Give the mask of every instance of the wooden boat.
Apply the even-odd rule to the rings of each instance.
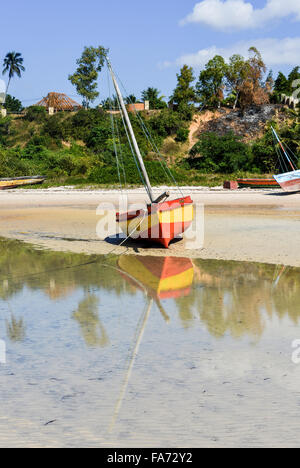
[[[251,179],[238,179],[237,181],[239,185],[239,188],[250,188],[254,189],[271,188],[280,188],[280,186],[278,182],[273,178],[255,178]]]
[[[193,202],[190,196],[161,203],[155,203],[148,205],[147,210],[142,210],[135,212],[130,212],[122,214],[117,213],[117,220],[123,232],[128,236],[134,231],[135,239],[141,239],[152,242],[154,241],[162,245],[167,248],[172,240],[186,231],[192,224],[194,213]]]
[[[123,120],[128,138],[136,156],[144,185],[150,200],[150,203],[145,210],[140,210],[135,212],[117,213],[116,219],[126,236],[158,243],[167,248],[172,240],[185,232],[191,225],[194,217],[193,202],[190,196],[184,197],[169,201],[165,200],[170,196],[167,191],[156,199],[154,197],[148,174],[141,154],[121,92],[111,65],[107,58],[107,62],[122,114]]]
[[[295,171],[282,174],[274,176],[275,179],[284,191],[289,192],[299,192],[300,190],[300,170],[295,170]]]
[[[274,178],[281,187],[285,192],[289,192],[291,193],[300,191],[300,170],[297,170],[295,165],[292,160],[292,157],[279,138],[274,128],[272,126],[272,130],[276,140],[278,142],[281,156],[286,159],[287,163],[287,169],[292,168],[292,171],[288,171],[278,175],[274,175]]]
[[[194,277],[194,268],[191,259],[168,257],[147,257],[127,256],[125,255],[120,257],[118,264],[119,268],[126,273],[125,277],[127,281],[134,283],[138,288],[141,283],[147,290],[149,296],[155,299],[168,299],[189,296]]]
[[[45,177],[39,176],[34,176],[30,177],[24,177],[8,178],[4,178],[0,179],[0,190],[11,189],[16,188],[21,186],[32,185],[41,184],[46,180]]]

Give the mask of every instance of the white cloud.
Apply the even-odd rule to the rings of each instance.
[[[180,22],[183,25],[189,23],[198,23],[207,25],[216,29],[225,30],[236,30],[251,29],[263,26],[269,22],[280,19],[291,17],[296,21],[300,21],[300,0],[267,0],[265,6],[260,9],[255,8],[252,3],[246,0],[203,0],[195,5],[193,12]]]
[[[166,67],[175,65],[180,66],[184,64],[197,68],[201,68],[212,58],[216,55],[221,55],[228,60],[228,58],[234,54],[239,54],[248,57],[248,51],[250,47],[254,46],[261,52],[264,60],[268,66],[295,65],[299,65],[300,61],[300,37],[290,38],[279,39],[273,38],[259,39],[248,41],[241,41],[231,46],[225,48],[213,46],[209,48],[200,50],[196,53],[187,54],[180,57],[174,62],[166,62],[162,65]]]

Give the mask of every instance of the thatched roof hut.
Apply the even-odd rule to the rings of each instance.
[[[76,111],[82,108],[80,104],[75,101],[67,96],[67,95],[62,93],[50,92],[48,95],[36,104],[38,106],[46,107],[47,110],[51,109],[55,112],[60,111]]]

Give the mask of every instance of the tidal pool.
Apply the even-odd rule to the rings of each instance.
[[[6,346],[6,363],[0,362],[1,401],[0,418],[0,446],[77,447],[115,447],[300,446],[300,366],[292,361],[292,343],[300,337],[300,269],[278,266],[238,262],[133,256],[104,257],[36,250],[28,245],[13,241],[0,240],[0,343]]]

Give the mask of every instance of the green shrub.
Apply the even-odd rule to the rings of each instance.
[[[6,117],[4,118],[0,117],[0,145],[5,145],[7,141],[7,138],[10,133],[11,125],[11,117]]]
[[[55,115],[50,117],[46,120],[46,121],[43,126],[42,132],[46,135],[47,135],[56,140],[61,140],[65,139],[66,135],[64,129],[64,127],[61,121],[62,120]]]
[[[252,164],[252,155],[249,146],[242,142],[240,137],[236,136],[233,132],[230,132],[222,137],[214,133],[204,133],[197,144],[191,149],[190,153],[191,157],[189,161],[190,166],[204,172],[209,172],[232,173],[241,169],[248,170]]]
[[[183,143],[187,141],[189,136],[189,129],[185,128],[181,128],[177,131],[177,135],[175,139],[178,143],[179,142]]]
[[[154,116],[149,120],[149,124],[152,131],[160,136],[164,138],[176,134],[184,124],[179,113],[168,109],[164,109],[158,114]]]
[[[49,135],[34,135],[29,141],[26,146],[27,147],[42,146],[47,147],[47,148],[51,146],[52,141]]]
[[[88,135],[86,139],[86,143],[88,147],[94,150],[102,150],[106,147],[106,143],[108,139],[111,139],[112,135],[112,130],[110,125],[108,125],[108,121],[104,120],[102,124],[92,128]]]
[[[0,177],[3,178],[24,176],[33,175],[30,165],[25,161],[21,159],[18,150],[12,149],[5,149],[2,147],[0,147]]]
[[[25,119],[31,122],[35,121],[35,122],[39,123],[43,123],[46,120],[47,116],[47,112],[45,107],[39,106],[30,106],[26,111]]]
[[[95,109],[84,110],[82,109],[72,116],[71,121],[71,134],[74,139],[86,141],[87,138],[92,128],[99,126],[105,121],[109,122],[109,117],[103,110]]]

